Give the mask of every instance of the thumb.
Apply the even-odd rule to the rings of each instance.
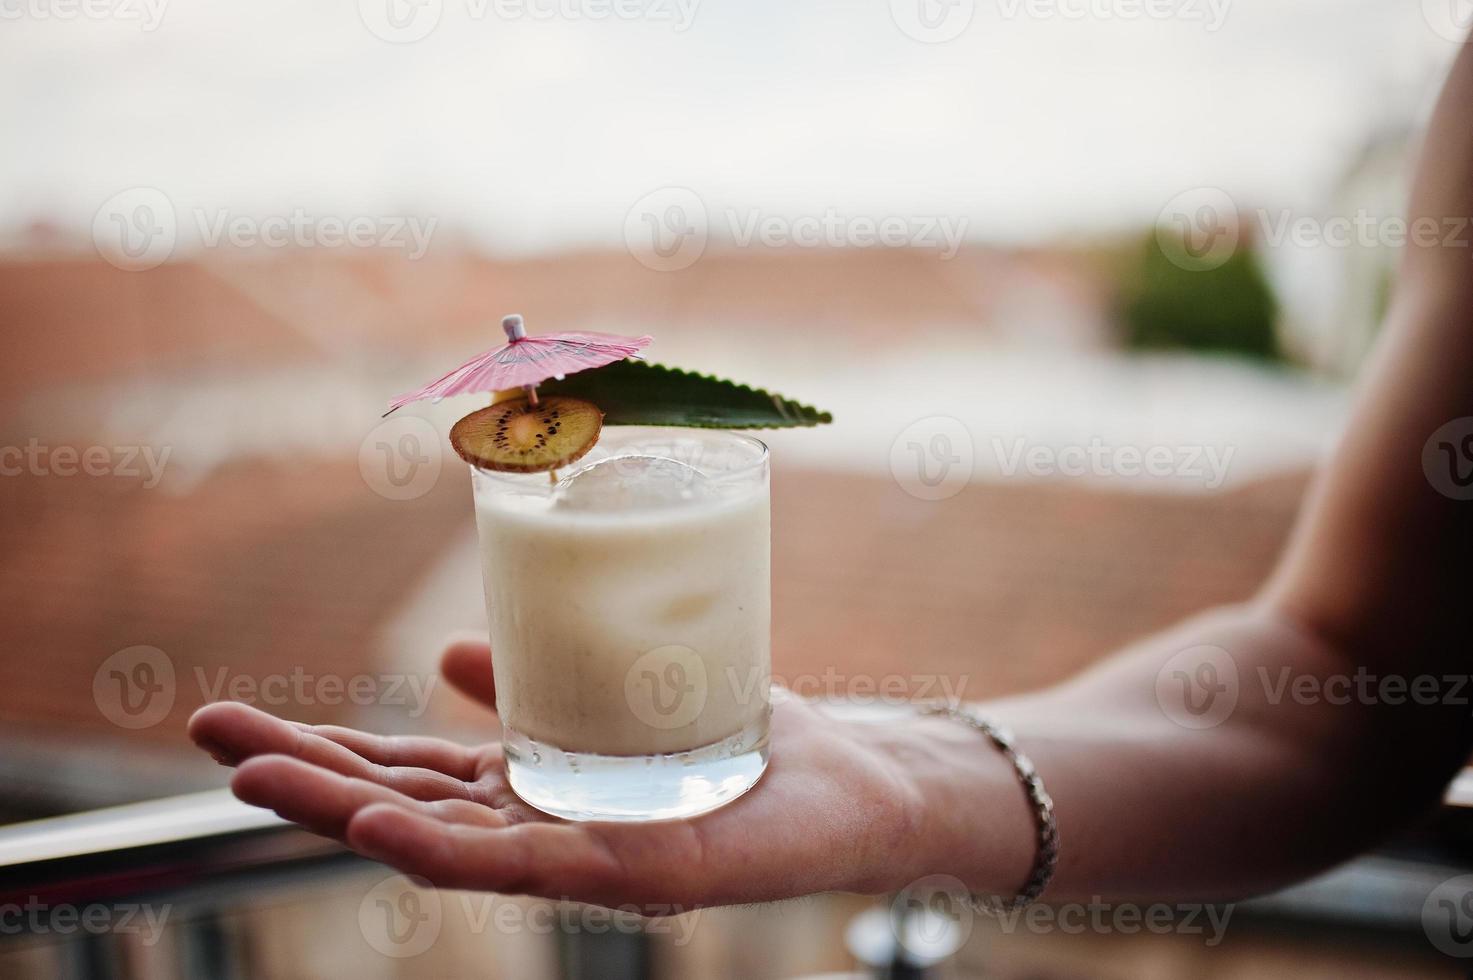
[[[450,640],[441,658],[441,674],[459,692],[495,710],[495,688],[492,667],[491,651],[488,643],[482,639],[467,638]]]

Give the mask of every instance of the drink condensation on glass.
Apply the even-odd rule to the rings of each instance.
[[[725,804],[755,785],[767,765],[770,706],[770,524],[768,451],[757,439],[724,431],[609,426],[591,453],[550,480],[547,473],[510,474],[471,467],[498,702],[509,782],[523,800],[545,812],[569,819],[639,821],[693,816]]]

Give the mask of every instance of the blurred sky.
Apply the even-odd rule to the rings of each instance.
[[[669,184],[692,187],[713,207],[759,208],[770,214],[963,215],[973,240],[1022,241],[1149,223],[1178,191],[1217,184],[1252,206],[1316,207],[1368,135],[1418,116],[1455,49],[1446,25],[1456,0],[1392,3],[1369,0],[1166,0],[1180,9],[1172,19],[1124,18],[1136,0],[977,0],[963,32],[945,43],[923,43],[901,28],[918,23],[914,2],[964,14],[970,0],[866,0],[617,0],[643,16],[589,20],[585,0],[427,0],[400,10],[438,16],[427,36],[410,44],[383,41],[388,0],[98,0],[115,12],[105,19],[60,18],[70,0],[4,0],[0,5],[0,124],[10,145],[0,159],[0,241],[13,242],[38,222],[85,235],[99,206],[113,194],[135,185],[161,188],[179,207],[230,207],[242,213],[427,214],[494,251],[618,245],[626,213],[646,193]],[[577,16],[507,16],[519,9],[555,10],[557,3]]]
[[[1221,186],[1244,208],[1335,209],[1340,178],[1369,142],[1389,134],[1397,144],[1419,123],[1459,43],[1453,20],[1467,0],[833,0],[94,0],[110,17],[62,19],[70,0],[0,0],[0,245],[73,242],[85,249],[100,205],[129,188],[158,188],[180,209],[226,209],[237,215],[422,215],[436,220],[435,248],[462,237],[493,253],[623,247],[626,216],[649,193],[668,186],[691,187],[711,210],[754,209],[764,215],[941,216],[964,219],[972,241],[1071,243],[1096,232],[1144,228],[1183,190]],[[976,420],[977,444],[1018,432],[1043,445],[1072,445],[1090,439],[1238,446],[1230,483],[1306,462],[1329,444],[1345,406],[1343,389],[1238,363],[1066,355],[1059,350],[933,349],[815,372],[812,359],[777,363],[761,349],[722,348],[720,365],[708,337],[664,340],[659,357],[788,388],[842,417],[816,453],[833,465],[884,469],[901,424],[873,397],[882,376],[908,394],[910,411]],[[288,429],[310,450],[335,453],[390,393],[420,383],[431,367],[404,363],[397,381],[373,387],[348,363],[340,374],[240,373],[202,385],[187,372],[167,387],[156,377],[141,395],[101,388],[70,400],[79,419],[107,418],[115,439],[140,431],[180,449],[178,470],[201,476],[219,461],[219,446],[283,447]],[[1344,256],[1321,249],[1305,257],[1280,247],[1270,269],[1291,312],[1336,325]],[[1177,11],[1167,20],[1125,16],[1145,4]],[[592,20],[593,3],[639,15]],[[957,36],[936,44],[923,13]],[[425,411],[447,426],[453,405]]]

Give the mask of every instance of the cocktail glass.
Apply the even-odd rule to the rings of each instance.
[[[471,468],[508,781],[522,799],[544,812],[574,820],[642,821],[688,817],[717,808],[752,788],[767,767],[770,706],[770,525],[768,449],[760,440],[727,431],[608,426],[589,455],[557,473],[515,474]]]

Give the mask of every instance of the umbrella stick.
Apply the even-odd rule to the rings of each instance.
[[[511,314],[503,318],[502,327],[508,339],[509,344],[515,344],[527,337],[523,317],[519,314]],[[535,384],[523,387],[531,407],[537,407],[539,403]]]

